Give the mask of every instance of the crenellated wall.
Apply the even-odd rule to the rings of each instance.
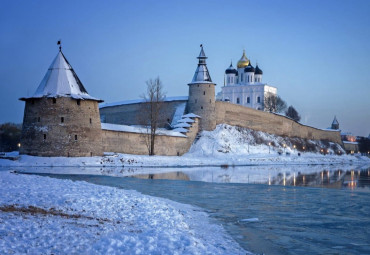
[[[145,140],[145,134],[137,133],[108,130],[102,129],[102,143],[103,151],[108,152],[124,153],[129,154],[148,155],[148,149]],[[155,155],[159,155],[176,156],[182,155],[188,151],[197,134],[199,130],[199,119],[194,117],[194,122],[186,134],[187,137],[172,136],[164,135],[157,135],[155,142]]]
[[[216,124],[227,124],[235,126],[239,126],[282,136],[295,137],[318,140],[328,140],[340,144],[342,144],[339,131],[331,131],[323,130],[303,125],[287,117],[258,110],[226,102],[216,101]]]

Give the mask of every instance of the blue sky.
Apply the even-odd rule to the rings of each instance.
[[[365,0],[259,1],[94,1],[0,1],[0,122],[22,122],[24,105],[18,98],[32,95],[41,81],[58,50],[56,42],[62,39],[64,53],[89,93],[108,102],[139,98],[145,90],[145,80],[159,76],[169,97],[187,95],[188,87],[196,68],[200,43],[204,45],[209,70],[218,92],[223,84],[224,72],[232,60],[235,65],[244,50],[255,66],[256,60],[264,72],[263,81],[278,88],[278,94],[302,114],[302,123],[321,128],[329,127],[336,114],[342,130],[358,135],[368,136],[370,132],[370,1]]]

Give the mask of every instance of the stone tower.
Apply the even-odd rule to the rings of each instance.
[[[201,117],[200,124],[200,129],[210,131],[215,129],[216,125],[215,100],[215,85],[212,81],[207,68],[206,61],[207,58],[201,44],[201,50],[199,56],[198,55],[199,62],[192,81],[189,85],[189,97],[188,101],[187,110],[189,113],[193,113]]]
[[[336,118],[336,116],[335,116],[331,126],[331,129],[339,130],[339,123]]]
[[[98,104],[101,100],[90,96],[63,54],[60,46],[60,49],[36,91],[32,97],[20,98],[20,100],[25,101],[25,107],[21,139],[20,154],[25,154],[39,156],[63,156],[67,157],[90,156],[102,155],[101,126]]]

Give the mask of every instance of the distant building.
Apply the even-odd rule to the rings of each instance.
[[[247,57],[244,50],[243,54],[237,65],[237,70],[233,67],[232,62],[225,72],[225,83],[221,91],[217,96],[217,100],[226,101],[259,110],[264,110],[264,98],[269,95],[277,95],[277,88],[262,82],[262,78],[263,72],[256,63],[255,69],[252,65],[250,61]]]
[[[336,116],[335,116],[331,126],[331,129],[339,130],[339,123],[336,118]]]

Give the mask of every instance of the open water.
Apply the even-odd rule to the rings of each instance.
[[[226,230],[244,249],[259,254],[370,254],[370,168],[355,168],[344,170],[333,167],[312,167],[312,171],[295,166],[288,169],[284,167],[269,168],[263,167],[213,168],[155,170],[147,169],[147,173],[135,175],[134,170],[122,170],[123,175],[128,177],[115,177],[92,175],[49,175],[53,177],[77,180],[82,180],[96,184],[136,190],[144,194],[166,198],[182,203],[191,204],[201,208],[207,212],[216,223],[223,225]]]

